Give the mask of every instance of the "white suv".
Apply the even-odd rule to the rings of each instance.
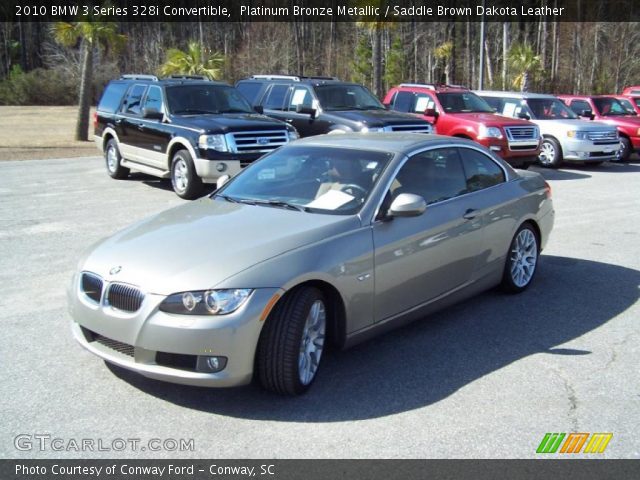
[[[582,120],[559,99],[551,95],[522,92],[476,91],[478,95],[487,101],[501,115],[527,119],[539,126],[543,141],[538,161],[544,166],[555,168],[559,167],[563,161],[576,161],[596,164],[615,159],[620,146],[620,141],[616,128],[602,123]]]

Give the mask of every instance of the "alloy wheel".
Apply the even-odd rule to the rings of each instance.
[[[325,306],[322,300],[316,300],[311,306],[305,322],[300,347],[298,366],[300,382],[304,385],[309,385],[315,376],[319,365],[323,350],[326,324],[326,311]]]
[[[537,262],[538,251],[536,237],[530,229],[526,228],[519,232],[513,244],[511,252],[511,267],[510,272],[513,283],[518,287],[524,287],[530,282],[534,274]]]

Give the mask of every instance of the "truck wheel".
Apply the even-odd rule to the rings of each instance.
[[[631,143],[629,139],[625,137],[620,137],[620,147],[616,155],[616,161],[628,162],[631,155]]]
[[[540,153],[538,158],[541,165],[550,168],[558,168],[562,162],[562,149],[557,140],[550,138],[544,138],[541,147]]]
[[[188,200],[197,198],[202,192],[203,187],[201,179],[197,175],[191,156],[187,150],[179,150],[174,154],[171,165],[171,180],[174,191],[180,197]]]
[[[539,250],[537,234],[529,223],[523,223],[514,236],[507,253],[507,257],[501,286],[503,290],[509,293],[519,293],[525,290],[530,284],[533,278],[537,268]]]
[[[107,143],[104,155],[105,157],[106,166],[109,176],[115,179],[124,179],[128,177],[131,169],[122,166],[121,163],[122,158],[115,139],[110,139]]]
[[[301,287],[290,292],[274,309],[262,331],[257,351],[257,372],[261,385],[266,389],[283,395],[299,395],[306,392],[315,379],[322,358],[327,320],[327,310],[324,296],[320,290],[310,287]]]

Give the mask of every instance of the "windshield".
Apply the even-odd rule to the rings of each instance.
[[[479,97],[475,94],[471,92],[453,92],[451,93],[438,93],[437,96],[445,112],[450,113],[494,113],[494,111],[485,100]]]
[[[243,203],[259,206],[294,209],[315,213],[338,214],[345,215],[357,213],[366,200],[393,154],[384,152],[313,146],[291,146],[280,149],[249,166],[228,184],[214,194],[215,198],[225,201]]]
[[[361,110],[384,109],[384,107],[373,94],[364,87],[359,85],[350,85],[340,84],[336,85],[329,84],[316,86],[314,88],[322,109],[327,111],[350,110]]]
[[[223,85],[217,85],[198,84],[194,85],[178,85],[166,87],[167,102],[170,113],[177,115],[216,114],[229,113],[253,113],[252,109],[242,95],[232,87]]]
[[[621,116],[628,115],[628,113],[622,104],[616,99],[612,97],[599,97],[593,99],[594,104],[602,116]]]
[[[545,120],[570,119],[578,119],[579,117],[561,101],[555,98],[534,98],[530,99],[527,99],[526,102],[529,108],[530,115],[532,119]]]
[[[618,99],[618,100],[628,113],[628,114],[633,115],[637,114],[630,100],[621,98]]]

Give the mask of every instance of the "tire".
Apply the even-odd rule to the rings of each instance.
[[[263,388],[284,395],[299,395],[305,393],[316,378],[322,357],[327,321],[327,306],[324,296],[319,289],[308,287],[301,287],[290,292],[275,308],[269,317],[261,333],[257,351],[257,371],[259,380]]]
[[[179,150],[173,155],[171,166],[171,180],[173,189],[178,196],[184,199],[190,200],[199,197],[203,190],[203,185],[201,180],[197,175],[192,158],[188,151],[184,150]]]
[[[631,143],[629,139],[625,137],[620,137],[620,148],[616,155],[616,161],[624,162],[628,162],[630,158],[631,154]]]
[[[561,147],[557,140],[553,138],[544,138],[541,147],[541,151],[538,160],[543,167],[552,168],[558,168],[562,164],[563,156]]]
[[[112,138],[107,143],[104,153],[106,169],[110,177],[117,179],[124,179],[128,177],[130,173],[130,169],[122,166],[121,163],[122,158],[116,140]]]
[[[508,251],[501,285],[503,290],[509,293],[520,293],[527,289],[534,277],[537,270],[538,258],[540,249],[538,236],[532,225],[528,223],[524,223],[518,230],[513,238]]]

